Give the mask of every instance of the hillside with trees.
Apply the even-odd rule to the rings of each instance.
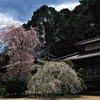
[[[90,38],[95,37],[100,35],[100,11],[99,7],[100,1],[98,0],[79,0],[80,4],[81,5],[76,6],[74,10],[72,11],[71,11],[67,8],[60,11],[56,11],[55,8],[44,5],[38,9],[34,12],[31,18],[32,19],[28,21],[27,24],[23,24],[24,28],[26,29],[30,29],[31,26],[37,28],[35,29],[39,32],[38,36],[41,42],[44,46],[46,46],[50,44],[52,44],[51,49],[51,53],[57,57],[63,56],[67,54],[73,53],[73,52],[77,51],[77,50],[74,45],[75,42]]]

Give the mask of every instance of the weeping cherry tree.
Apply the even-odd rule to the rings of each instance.
[[[28,93],[30,95],[56,95],[60,94],[58,95],[63,95],[74,94],[79,92],[83,90],[84,88],[85,90],[85,84],[81,83],[82,81],[82,79],[78,77],[77,73],[70,67],[71,66],[63,62],[46,62],[44,66],[39,68],[36,74],[32,77],[27,86],[28,88],[27,94]]]
[[[7,76],[9,77],[13,77],[17,75],[26,75],[30,68],[29,67],[31,66],[32,62],[32,54],[35,50],[35,49],[39,43],[39,39],[37,37],[37,33],[34,29],[28,30],[30,31],[25,31],[25,29],[21,26],[22,27],[17,27],[17,28],[13,25],[9,25],[11,26],[7,26],[3,28],[2,28],[0,32],[1,32],[0,35],[2,43],[5,45],[4,50],[4,52],[10,56],[10,60],[7,70]]]

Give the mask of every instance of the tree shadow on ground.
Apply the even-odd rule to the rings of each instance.
[[[69,98],[67,99],[76,98],[81,98],[81,95],[70,95],[66,96],[32,96],[30,97],[30,96],[26,98],[34,98],[35,99],[36,97],[36,100],[37,100],[38,97],[38,99],[43,100],[57,100],[63,98]]]

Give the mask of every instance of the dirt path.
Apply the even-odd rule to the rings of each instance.
[[[57,98],[53,99],[39,98],[0,98],[0,100],[100,100],[100,96],[77,96],[79,97],[69,98]]]

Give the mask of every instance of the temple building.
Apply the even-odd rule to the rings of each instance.
[[[85,72],[85,79],[88,89],[96,90],[100,90],[100,36],[93,38],[78,42],[75,43],[75,47],[76,45],[79,49],[79,52],[76,52],[76,53],[65,56],[64,59],[62,58],[64,61],[69,60],[70,60],[76,64],[76,68],[74,69],[78,70],[79,68],[83,68]]]

